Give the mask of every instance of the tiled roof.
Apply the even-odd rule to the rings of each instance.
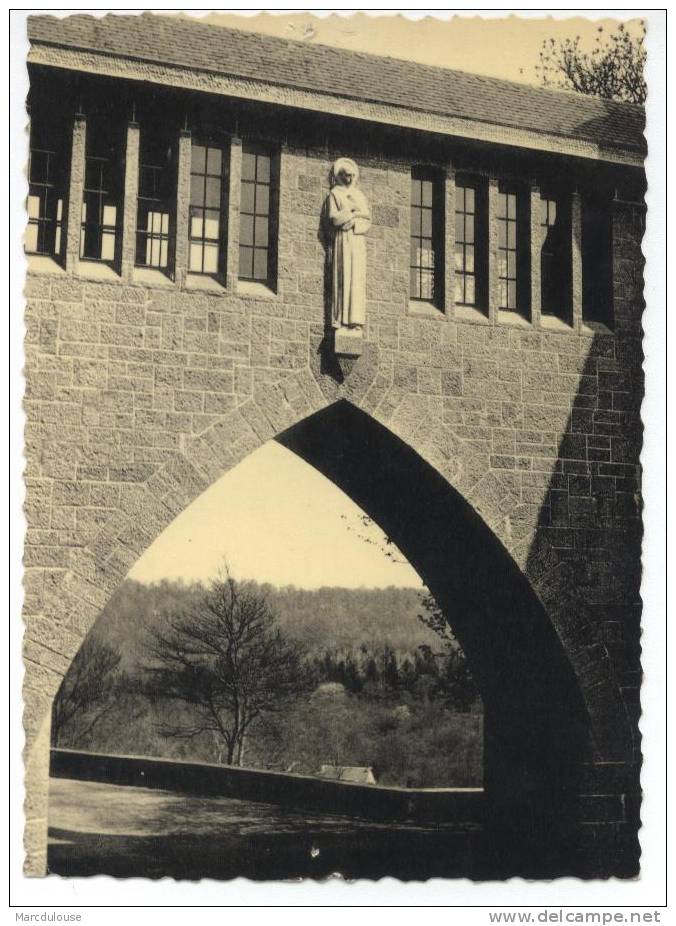
[[[240,30],[207,25],[184,18],[145,14],[138,16],[109,14],[101,18],[76,14],[63,18],[33,15],[27,20],[30,43],[99,52],[118,57],[163,63],[358,101],[365,101],[492,125],[590,142],[604,148],[638,152],[645,151],[643,107],[603,100],[572,93],[555,91],[423,64],[272,37]]]

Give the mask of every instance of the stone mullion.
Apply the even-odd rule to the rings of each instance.
[[[582,233],[581,200],[579,192],[575,191],[571,197],[571,279],[572,323],[575,331],[579,331],[582,325]]]
[[[139,172],[140,130],[138,124],[130,121],[127,128],[124,191],[121,266],[122,279],[131,280],[135,263]]]
[[[67,272],[72,273],[77,272],[80,256],[81,225],[86,161],[86,132],[87,126],[86,117],[79,113],[75,116],[73,124],[69,189],[68,198],[68,210],[66,220],[66,258],[65,263]]]
[[[497,178],[491,177],[488,183],[488,305],[489,320],[493,323],[497,322],[499,297],[498,272],[498,226],[497,222],[499,182]]]
[[[239,266],[239,243],[241,180],[242,148],[242,140],[236,136],[232,136],[230,145],[228,185],[227,248],[226,263],[226,287],[235,289],[237,285]]]
[[[542,228],[540,221],[540,206],[541,200],[540,189],[536,183],[532,182],[530,188],[529,216],[530,232],[529,238],[530,246],[530,320],[534,327],[540,327],[541,317],[541,294],[542,290],[541,275]]]
[[[182,130],[179,135],[177,180],[175,254],[174,268],[176,284],[184,286],[189,264],[189,213],[190,191],[191,153],[191,134],[189,130]]]
[[[443,261],[444,283],[444,303],[443,308],[447,319],[453,319],[455,310],[455,266],[454,262],[455,242],[455,171],[452,165],[448,165],[445,172],[443,191],[444,211],[444,240]]]

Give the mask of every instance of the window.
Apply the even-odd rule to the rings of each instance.
[[[60,142],[68,130],[65,125],[50,127],[35,114],[31,123],[31,132],[28,169],[29,189],[27,201],[28,224],[25,237],[25,252],[49,256],[61,260],[65,247],[64,228],[65,208],[67,184],[66,157]]]
[[[415,300],[431,302],[439,307],[442,305],[443,293],[442,275],[443,265],[442,229],[443,202],[440,181],[430,173],[419,169],[413,169],[411,181],[410,267],[410,297]]]
[[[612,327],[613,319],[613,255],[612,204],[609,197],[588,196],[582,200],[582,312],[584,320],[600,322]]]
[[[81,222],[80,257],[89,260],[98,260],[113,264],[118,260],[121,237],[121,207],[123,196],[123,149],[118,131],[121,123],[111,126],[109,121],[88,119],[86,149],[84,189]]]
[[[226,219],[225,208],[224,158],[222,148],[193,143],[191,150],[190,223],[189,234],[189,272],[223,277],[225,270],[225,235]]]
[[[242,153],[239,245],[239,279],[256,281],[272,285],[274,278],[273,253],[269,244],[274,237],[272,222],[276,211],[274,203],[276,190],[273,173],[274,168],[273,159],[269,150],[261,146],[244,142]]]
[[[173,264],[174,227],[174,204],[176,193],[176,174],[175,143],[158,133],[154,125],[151,130],[141,129],[136,242],[136,261],[136,265],[157,268],[166,272]]]
[[[28,197],[25,204],[28,217],[24,247],[27,254],[40,254],[60,261],[64,258],[66,249],[65,228],[68,188],[68,172],[70,164],[70,143],[72,123],[66,106],[59,107],[58,103],[47,94],[41,85],[31,87],[28,105],[31,117],[28,168]]]
[[[485,191],[479,183],[458,176],[456,180],[455,202],[455,304],[482,309],[486,307],[486,256],[487,250],[485,212]]]
[[[512,189],[500,187],[498,194],[498,208],[497,212],[498,228],[498,256],[499,308],[504,310],[517,311],[518,305],[517,283],[518,247],[517,193]]]
[[[541,312],[545,315],[553,315],[572,323],[571,256],[571,229],[570,198],[542,193],[540,201],[540,231],[542,243],[540,257],[541,289]]]

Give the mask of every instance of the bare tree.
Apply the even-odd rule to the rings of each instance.
[[[573,39],[557,40],[551,38],[544,42],[540,54],[540,64],[536,69],[543,85],[576,91],[588,95],[641,104],[645,102],[647,89],[644,73],[646,58],[645,41],[645,24],[641,21],[639,35],[632,35],[622,22],[614,32],[605,32],[603,27],[599,26],[592,50],[587,53],[580,48],[580,35]]]
[[[60,687],[54,702],[52,714],[52,743],[57,746],[65,741],[72,745],[80,745],[114,706],[115,674],[120,662],[120,653],[112,647],[90,636],[84,641]]]
[[[163,723],[159,731],[167,737],[190,739],[205,734],[221,744],[220,753],[228,764],[242,764],[246,739],[257,723],[284,708],[306,688],[306,672],[300,648],[287,640],[275,626],[275,619],[263,595],[248,586],[239,584],[227,574],[224,578],[214,580],[192,612],[167,618],[164,626],[150,630],[148,642],[148,663],[149,691],[157,697],[189,704],[193,709],[182,716],[173,724]]]

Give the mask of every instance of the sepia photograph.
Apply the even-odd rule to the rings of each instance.
[[[641,877],[642,401],[646,189],[646,21],[609,15],[485,18],[472,13],[415,22],[400,16],[143,12],[26,12],[24,113],[25,217],[23,660],[25,877],[273,881],[341,879],[600,880]]]

